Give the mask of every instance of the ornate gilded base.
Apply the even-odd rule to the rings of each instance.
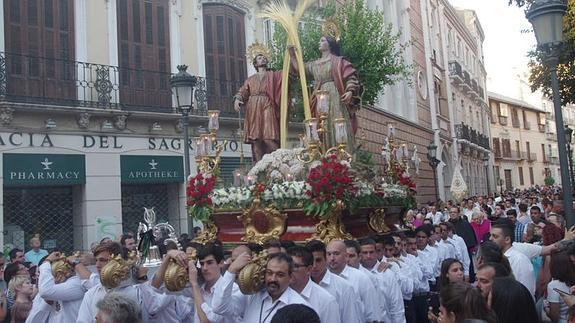
[[[387,225],[385,222],[385,210],[383,209],[377,209],[369,215],[369,220],[368,224],[370,228],[374,231],[379,234],[382,234],[390,232],[391,230]]]
[[[353,239],[352,235],[346,232],[345,227],[341,220],[342,213],[344,206],[341,201],[336,201],[334,204],[333,213],[326,219],[322,219],[316,226],[315,232],[309,240],[319,240],[327,244],[328,243],[333,240],[346,240]]]
[[[210,220],[211,221],[202,222],[204,227],[200,234],[193,239],[193,242],[204,244],[217,239],[218,229],[218,228],[214,223],[214,222]]]
[[[280,236],[284,234],[285,230],[287,215],[272,207],[262,207],[260,199],[254,199],[250,208],[244,211],[243,214],[237,217],[243,224],[245,228],[245,235],[241,240],[252,243],[262,244],[271,239],[280,239]]]

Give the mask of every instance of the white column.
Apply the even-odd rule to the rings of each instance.
[[[256,41],[256,36],[255,38],[256,30],[256,19],[253,15],[246,11],[244,18],[245,32],[245,41],[246,47],[249,46]],[[248,75],[252,75],[256,73],[256,71],[251,62],[246,60],[247,67],[247,71]],[[263,42],[263,38],[258,41]]]
[[[437,147],[442,146],[439,135],[439,127],[437,121],[437,108],[435,104],[436,100],[435,97],[433,67],[431,63],[432,51],[430,40],[428,13],[430,5],[429,4],[429,0],[421,1],[421,11],[423,31],[425,62],[427,83],[430,106],[431,123],[432,129],[434,132],[434,142]],[[443,182],[443,176],[438,167],[437,176],[437,185],[442,188]],[[444,199],[445,195],[443,190],[439,190],[440,195],[438,198]],[[438,149],[438,156],[441,156]]]
[[[195,20],[195,24],[196,28],[195,28],[197,35],[197,42],[196,46],[197,54],[196,54],[198,62],[198,76],[206,77],[205,62],[204,37],[203,18],[202,4],[199,1],[201,0],[195,0],[193,7],[193,16]]]
[[[104,238],[108,237],[114,240],[119,240],[122,232],[122,203],[121,199],[120,154],[94,153],[86,154],[86,182],[83,193],[81,197],[81,221],[78,221],[78,232],[82,232],[82,245],[84,250],[87,250],[92,242],[99,241]]]
[[[75,60],[79,62],[87,62],[87,25],[86,0],[76,0],[74,8],[75,38]],[[77,99],[81,101],[86,99],[84,89],[78,85],[77,90]],[[77,69],[77,73],[78,77],[83,77],[88,71],[84,71],[84,66],[78,63]]]
[[[180,21],[182,14],[182,5],[180,0],[175,0],[169,2],[169,10],[170,14],[169,18],[170,52],[170,64],[172,73],[177,73],[177,65],[183,64],[181,56],[181,43],[182,39],[181,34]]]
[[[118,43],[117,20],[117,5],[116,0],[107,0],[107,22],[108,40],[109,60],[108,65],[113,66],[119,66],[118,55]]]

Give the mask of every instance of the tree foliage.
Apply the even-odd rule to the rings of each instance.
[[[380,91],[387,85],[394,84],[398,79],[410,77],[412,67],[405,63],[403,56],[406,44],[399,44],[399,35],[392,32],[391,26],[385,24],[383,12],[368,9],[364,0],[349,1],[337,9],[333,1],[324,8],[317,8],[309,11],[305,17],[300,30],[300,41],[305,62],[319,58],[320,54],[318,44],[321,37],[321,23],[326,19],[332,17],[337,21],[341,32],[341,43],[342,55],[352,63],[358,72],[359,78],[364,87],[363,102],[369,104],[374,104]],[[287,36],[282,28],[276,24],[272,49],[272,69],[282,69]]]
[[[575,103],[575,0],[568,0],[568,6],[563,22],[565,42],[560,54],[559,65],[557,69],[562,104]],[[552,93],[549,69],[545,64],[545,57],[543,53],[536,50],[532,50],[527,54],[530,58],[529,67],[530,71],[529,80],[532,91],[541,90],[546,96],[551,97]],[[509,4],[515,4],[519,6],[530,5],[535,0],[509,0]]]

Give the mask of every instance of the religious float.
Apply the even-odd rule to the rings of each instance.
[[[233,186],[224,186],[219,179],[219,168],[221,145],[215,145],[219,125],[217,111],[209,111],[209,133],[194,139],[197,173],[188,178],[187,189],[188,212],[191,217],[203,223],[203,231],[196,241],[203,243],[215,239],[228,243],[248,242],[261,244],[270,239],[301,241],[317,239],[327,242],[334,239],[360,238],[373,234],[380,234],[403,227],[402,211],[414,204],[415,184],[409,172],[418,173],[420,160],[415,147],[410,151],[406,144],[396,141],[394,123],[389,124],[379,160],[360,148],[361,140],[356,137],[357,126],[356,111],[361,106],[362,86],[351,63],[339,55],[339,33],[336,22],[326,21],[323,26],[319,47],[321,58],[304,64],[297,30],[298,22],[310,0],[300,2],[294,12],[284,3],[275,2],[269,5],[261,16],[277,21],[286,30],[288,43],[282,71],[272,72],[266,68],[271,55],[264,45],[257,43],[250,46],[247,52],[248,60],[253,63],[257,73],[249,78],[235,97],[236,110],[245,109],[246,116],[243,134],[246,143],[251,143],[256,163],[250,170],[246,167],[235,170]],[[305,117],[304,125],[305,133],[300,134],[298,148],[288,148],[288,84],[291,78],[299,80]],[[277,139],[279,150],[270,143],[270,138]],[[314,80],[309,94],[307,80]]]

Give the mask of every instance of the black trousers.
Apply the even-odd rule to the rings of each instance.
[[[413,299],[411,300],[404,300],[404,308],[406,320],[406,323],[417,323],[416,315],[415,310]]]
[[[430,322],[427,317],[428,310],[429,304],[428,299],[428,295],[427,294],[423,295],[413,296],[412,301],[413,303],[415,312],[416,320],[417,323],[428,323]]]

